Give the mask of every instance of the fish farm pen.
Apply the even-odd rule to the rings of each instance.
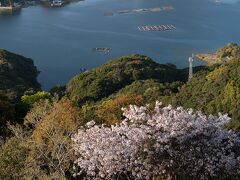
[[[99,52],[109,52],[113,49],[111,48],[105,48],[100,47],[96,48],[93,48],[92,51]]]
[[[153,31],[163,31],[172,30],[176,28],[174,25],[170,24],[168,25],[160,25],[146,26],[139,26],[138,29],[140,32]]]

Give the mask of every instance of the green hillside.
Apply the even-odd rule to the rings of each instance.
[[[81,104],[88,101],[96,101],[108,96],[116,92],[127,85],[129,85],[135,81],[140,80],[152,79],[156,79],[160,82],[173,82],[179,80],[186,81],[187,77],[187,72],[182,70],[176,69],[175,66],[159,64],[155,62],[147,56],[137,55],[132,55],[113,60],[97,68],[76,76],[68,83],[67,88],[67,92],[71,100]]]
[[[39,73],[37,69],[34,65],[32,60],[28,58],[9,52],[5,50],[0,50],[0,91],[6,94],[10,97],[8,98],[14,99],[22,95],[24,91],[28,90],[30,88],[34,88],[39,89],[40,85],[37,81],[37,77]]]
[[[226,63],[219,65],[211,66],[212,70],[206,71],[202,71],[194,75],[194,78],[183,86],[180,91],[176,96],[172,98],[171,103],[175,105],[180,105],[189,108],[200,110],[207,114],[215,114],[215,116],[218,112],[227,113],[236,121],[240,121],[240,62],[240,58],[235,57],[234,59]]]
[[[21,97],[25,92],[30,90],[31,92],[40,89],[40,85],[37,81],[37,76],[39,73],[37,69],[34,65],[32,60],[16,54],[9,52],[5,50],[0,50],[0,136],[8,131],[6,127],[8,121],[12,123],[17,122],[22,122],[22,119],[25,115],[26,111],[24,105],[20,102]]]

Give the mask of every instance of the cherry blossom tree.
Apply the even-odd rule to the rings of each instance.
[[[123,108],[123,115],[127,118],[119,124],[108,127],[104,125],[96,125],[94,121],[87,123],[86,126],[80,128],[76,134],[72,137],[74,150],[77,156],[74,167],[77,171],[76,176],[85,174],[86,179],[119,179],[123,178],[144,179],[151,179],[155,178],[168,179],[191,178],[204,179],[224,177],[238,177],[240,173],[240,155],[239,151],[240,145],[240,138],[239,134],[231,130],[224,128],[224,126],[230,119],[227,115],[211,116],[206,116],[199,112],[195,112],[191,109],[186,110],[181,107],[173,108],[171,106],[163,107],[161,103],[156,102],[155,110],[150,111],[148,107],[139,107],[131,105],[129,108]]]

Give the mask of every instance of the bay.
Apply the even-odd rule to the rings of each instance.
[[[22,9],[19,13],[13,14],[0,14],[0,48],[5,49],[32,58],[35,64],[41,72],[39,76],[39,80],[42,85],[43,89],[49,89],[57,84],[65,84],[71,77],[80,72],[81,68],[91,69],[98,66],[106,62],[107,60],[130,54],[143,54],[149,56],[159,63],[175,63],[179,68],[188,67],[188,57],[193,53],[208,52],[212,52],[230,42],[235,42],[240,43],[240,24],[238,20],[240,16],[240,4],[238,0],[222,0],[220,3],[213,0],[87,0],[69,4],[60,8],[48,8],[40,6],[34,6]],[[176,26],[176,29],[172,31],[146,32],[138,32],[138,26],[151,25],[159,25],[161,24],[172,24]],[[122,14],[116,13],[120,10],[127,10],[145,8],[165,7],[163,6],[171,6],[175,9],[171,11],[149,12]],[[101,53],[91,51],[96,47],[109,47],[113,50],[108,53]],[[104,16],[104,12],[112,12],[114,16]],[[203,62],[195,62],[196,66]]]

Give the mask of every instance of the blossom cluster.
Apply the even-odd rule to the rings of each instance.
[[[199,112],[195,112],[191,109],[186,110],[181,107],[173,108],[171,106],[163,107],[161,103],[156,102],[155,108],[152,112],[147,107],[139,107],[132,105],[128,108],[123,108],[123,115],[127,118],[120,123],[107,128],[105,125],[97,125],[92,121],[86,124],[86,126],[80,128],[77,134],[72,137],[74,149],[78,158],[76,159],[75,164],[80,170],[76,175],[85,174],[87,179],[119,179],[119,177],[126,177],[136,179],[150,179],[154,177],[167,178],[192,178],[203,179],[236,176],[240,175],[240,155],[239,151],[240,145],[240,138],[239,134],[231,130],[225,129],[224,126],[230,119],[227,115],[211,116],[206,116]]]

